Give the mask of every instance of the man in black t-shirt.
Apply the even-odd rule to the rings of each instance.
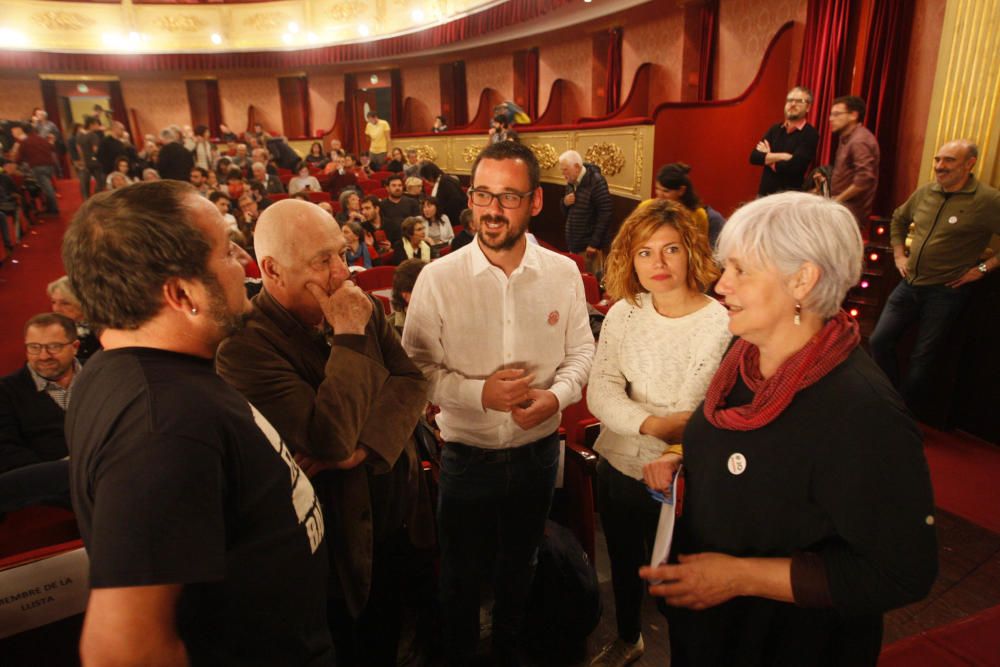
[[[796,86],[787,93],[784,109],[785,121],[771,127],[758,143],[750,155],[750,163],[763,167],[758,192],[760,198],[777,192],[802,190],[806,171],[814,159],[818,141],[818,131],[806,121],[812,102],[812,93],[806,87]]]
[[[389,194],[380,201],[380,210],[381,220],[387,231],[390,242],[394,244],[402,238],[401,229],[402,221],[408,217],[421,215],[420,205],[416,199],[404,196],[404,181],[402,176],[394,175],[387,178],[386,185]]]
[[[71,492],[82,536],[90,557],[90,596],[79,649],[84,663],[247,665],[333,665],[332,648],[325,613],[327,562],[323,516],[313,488],[272,425],[214,373],[212,359],[219,342],[239,328],[249,309],[243,286],[245,252],[228,240],[227,227],[217,209],[189,184],[166,180],[139,184],[93,197],[80,209],[64,238],[63,261],[89,322],[102,331],[103,351],[94,356],[76,383],[65,426],[71,457]]]

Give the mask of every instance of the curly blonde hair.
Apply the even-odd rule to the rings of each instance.
[[[688,267],[686,282],[689,288],[703,292],[719,277],[720,271],[714,259],[706,234],[702,231],[684,206],[670,200],[652,200],[639,205],[622,224],[612,244],[605,266],[605,288],[609,295],[616,299],[624,299],[633,305],[637,305],[637,296],[646,291],[640,283],[634,268],[634,257],[639,248],[662,227],[671,226],[679,232],[682,244],[687,253]]]

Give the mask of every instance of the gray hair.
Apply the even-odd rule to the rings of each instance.
[[[68,276],[64,275],[63,276],[51,282],[47,286],[47,292],[48,296],[52,297],[56,291],[61,292],[66,299],[79,306],[80,304],[69,282]]]
[[[582,156],[575,150],[567,150],[559,156],[558,160],[560,164],[575,165],[581,165],[582,167],[583,161]]]
[[[160,134],[160,138],[163,142],[168,143],[175,142],[179,139],[179,135],[173,127],[168,127],[161,130]]]
[[[748,265],[759,268],[773,268],[784,276],[791,276],[807,261],[819,267],[820,276],[816,285],[803,301],[801,306],[825,318],[831,317],[839,310],[848,290],[858,283],[861,275],[864,247],[856,220],[847,208],[840,204],[815,195],[796,192],[785,192],[756,200],[738,209],[725,225],[717,241],[716,257],[721,262],[734,255]]]

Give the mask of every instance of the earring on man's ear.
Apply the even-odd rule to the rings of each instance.
[[[190,310],[190,312],[192,315],[196,315],[198,313],[198,309],[194,307],[193,306]]]
[[[801,304],[797,302],[795,305],[795,312],[793,321],[796,326],[801,325],[801,314],[802,308]]]

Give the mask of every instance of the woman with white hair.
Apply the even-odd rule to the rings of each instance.
[[[924,598],[937,573],[933,498],[919,430],[890,383],[860,346],[859,326],[840,307],[846,293],[860,278],[863,247],[855,220],[844,206],[812,195],[788,192],[757,200],[736,211],[720,236],[717,251],[724,272],[715,290],[724,297],[731,332],[738,336],[709,385],[704,403],[692,414],[684,433],[685,496],[672,551],[680,561],[641,571],[668,605],[672,665],[875,665],[880,651],[883,612]]]
[[[47,293],[50,299],[52,312],[65,316],[75,323],[80,344],[78,348],[76,356],[81,363],[85,363],[92,355],[102,348],[97,337],[86,322],[81,305],[69,282],[69,278],[65,275],[47,284]]]

